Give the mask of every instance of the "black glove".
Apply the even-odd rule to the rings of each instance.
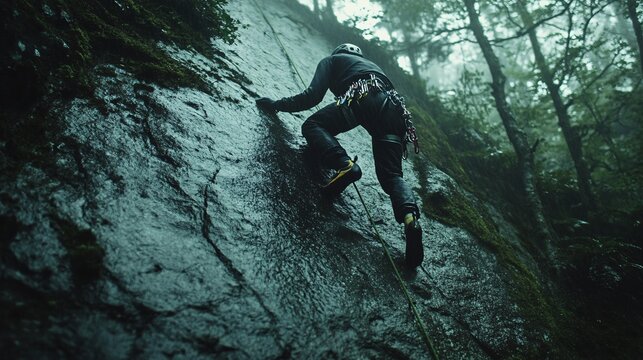
[[[263,98],[256,99],[256,102],[257,106],[268,111],[274,112],[276,111],[275,104],[277,102],[267,97],[261,97]]]

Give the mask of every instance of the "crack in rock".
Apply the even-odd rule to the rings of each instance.
[[[209,227],[212,222],[210,215],[208,212],[209,202],[209,193],[210,185],[214,183],[218,174],[221,169],[217,169],[204,187],[203,196],[202,230],[202,234],[205,239],[212,247],[217,257],[229,272],[235,279],[241,287],[248,289],[257,300],[262,309],[266,312],[272,325],[276,328],[278,328],[278,319],[276,315],[265,303],[260,293],[249,284],[240,270],[234,266],[233,261],[224,254],[211,237]],[[288,351],[287,346],[283,345],[279,332],[277,332],[278,346],[284,352]]]

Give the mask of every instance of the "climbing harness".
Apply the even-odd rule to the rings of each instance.
[[[369,91],[374,92],[385,92],[387,96],[387,101],[391,101],[393,105],[399,108],[402,112],[401,116],[405,123],[405,135],[402,141],[403,149],[403,159],[408,159],[407,143],[412,142],[414,146],[414,153],[419,154],[419,145],[416,130],[412,121],[412,116],[410,112],[407,108],[403,97],[394,89],[390,88],[381,79],[377,78],[375,74],[370,74],[369,78],[365,79],[359,79],[351,84],[343,95],[336,97],[336,105],[342,108],[345,114],[344,108],[349,108],[354,101],[359,101],[368,95]],[[355,117],[349,113],[349,117],[353,122]]]
[[[437,360],[439,359],[437,352],[427,332],[426,326],[420,316],[419,312],[403,279],[388,249],[388,245],[381,236],[361,194],[356,183],[352,183],[366,212],[367,216],[376,236],[383,248],[386,256],[394,271],[395,276],[401,287],[412,313],[419,331],[425,343],[433,358]],[[286,49],[280,40],[278,35],[263,11],[257,2],[253,0],[254,4],[271,30],[280,47],[304,87],[305,83]],[[405,110],[403,97],[400,96],[391,98],[398,103],[396,104],[401,104]],[[417,136],[413,135],[411,139],[416,147],[416,154],[419,149],[417,146]],[[415,128],[413,127],[412,134],[415,134]],[[365,94],[369,91],[367,86]],[[407,136],[409,135],[407,130]]]
[[[354,100],[359,101],[367,95],[369,91],[385,91],[386,87],[383,81],[376,77],[375,74],[370,74],[370,77],[367,79],[360,79],[352,83],[344,94],[335,98],[336,100],[336,105],[339,106],[343,105],[350,106]]]
[[[407,147],[408,142],[412,142],[414,147],[414,153],[418,154],[420,150],[417,136],[416,129],[412,121],[412,115],[408,110],[405,103],[404,99],[395,89],[391,89],[387,91],[388,99],[395,105],[402,109],[402,118],[404,119],[406,128],[405,136],[403,140],[403,158],[406,159],[408,158],[408,154]]]

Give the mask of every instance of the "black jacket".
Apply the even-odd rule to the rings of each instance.
[[[309,87],[299,94],[294,96],[281,99],[275,102],[275,109],[279,111],[290,112],[297,112],[311,108],[321,102],[328,89],[336,96],[343,95],[353,82],[370,74],[374,74],[392,88],[390,80],[385,75],[380,67],[371,61],[359,56],[355,55],[340,53],[326,57],[320,61]]]

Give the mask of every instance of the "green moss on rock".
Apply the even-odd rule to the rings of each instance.
[[[112,0],[12,0],[2,6],[6,7],[4,23],[5,39],[1,44],[3,52],[11,55],[2,61],[2,75],[8,79],[22,79],[26,74],[32,79],[25,85],[16,81],[0,85],[2,92],[2,103],[12,108],[25,109],[46,93],[47,84],[51,84],[53,90],[76,96],[88,95],[93,87],[87,71],[98,63],[113,63],[122,66],[140,78],[170,87],[185,86],[208,90],[208,85],[192,71],[172,58],[157,45],[159,41],[175,44],[184,48],[191,48],[208,56],[213,54],[211,38],[221,38],[228,42],[233,42],[237,24],[222,8],[228,0],[188,0],[179,2],[171,0],[116,1]]]
[[[74,223],[56,216],[52,216],[54,228],[58,231],[60,241],[67,251],[73,277],[76,283],[81,285],[97,279],[103,271],[103,260],[105,252],[98,242],[96,237],[92,231],[88,229],[80,229]]]
[[[559,337],[559,321],[555,316],[560,310],[546,294],[538,278],[518,257],[518,251],[505,239],[500,235],[491,217],[480,206],[476,206],[461,190],[455,187],[451,187],[445,192],[428,192],[427,171],[427,163],[422,161],[416,161],[416,167],[420,175],[420,194],[424,211],[427,216],[448,225],[465,229],[477,238],[484,247],[494,254],[509,284],[510,294],[519,307],[521,312],[530,325],[546,332],[553,338]],[[539,349],[532,349],[535,355]]]
[[[421,152],[421,156],[415,157],[414,162],[416,166],[422,163],[429,161],[433,163],[440,169],[455,179],[464,187],[471,188],[472,184],[460,161],[448,142],[447,138],[434,120],[415,100],[411,99],[408,103],[408,108],[413,116],[413,120],[418,135]]]
[[[61,134],[59,120],[51,114],[51,98],[85,97],[101,111],[106,111],[101,100],[94,97],[95,77],[92,72],[101,64],[115,64],[134,74],[139,79],[168,87],[192,87],[208,92],[212,90],[204,79],[175,59],[159,46],[159,42],[195,50],[207,56],[215,55],[210,39],[219,38],[231,43],[234,39],[237,23],[222,9],[227,0],[144,0],[140,1],[126,0],[9,0],[2,3],[3,36],[0,45],[4,55],[0,60],[0,142],[4,153],[13,159],[23,159],[15,164],[31,161],[48,164],[50,145]]]

